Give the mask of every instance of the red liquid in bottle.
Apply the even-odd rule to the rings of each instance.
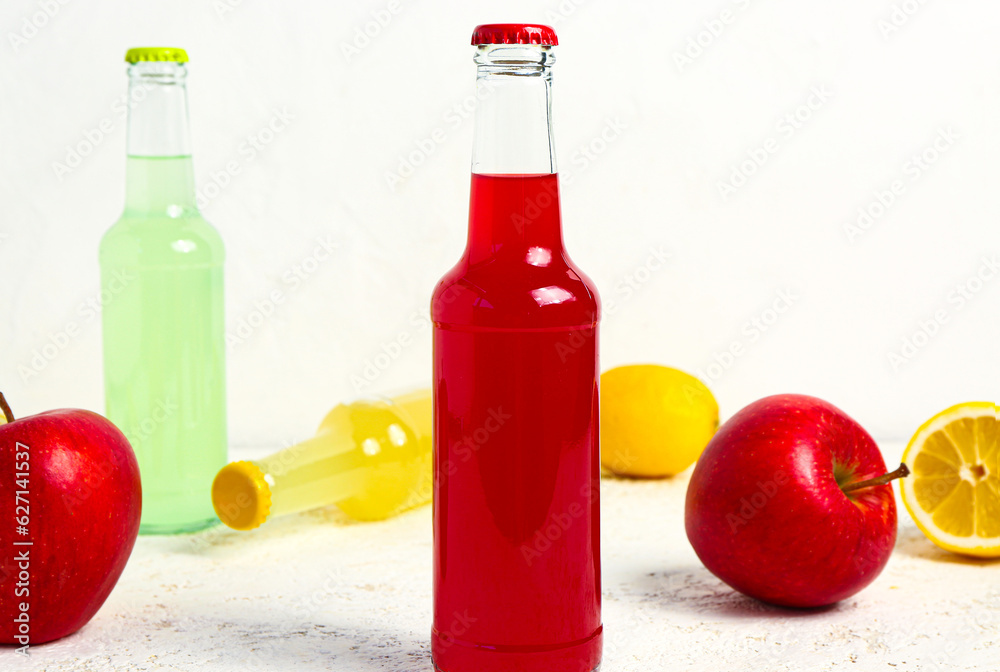
[[[437,669],[453,672],[589,672],[597,667],[601,658],[597,328],[600,304],[593,284],[571,263],[562,246],[557,175],[472,175],[469,243],[463,259],[439,283],[433,297],[435,413],[434,570],[435,601],[432,652]]]

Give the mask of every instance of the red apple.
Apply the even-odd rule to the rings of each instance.
[[[125,567],[137,537],[141,511],[141,486],[137,460],[125,436],[109,420],[89,411],[73,409],[56,410],[14,420],[1,394],[0,403],[8,424],[0,424],[0,643],[23,646],[39,644],[69,635],[84,626],[105,602]]]
[[[889,480],[907,474],[905,467],[889,475],[874,439],[857,423],[832,404],[804,395],[779,395],[761,399],[744,408],[720,428],[697,463],[688,488],[685,514],[687,535],[699,558],[712,573],[740,592],[769,603],[793,607],[817,607],[841,601],[866,587],[881,573],[894,547],[897,528],[896,506]]]

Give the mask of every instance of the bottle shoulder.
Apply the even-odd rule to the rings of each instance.
[[[221,236],[217,230],[198,213],[185,215],[181,217],[134,215],[126,212],[102,237],[99,255],[102,264],[137,266],[176,265],[222,265],[225,255],[225,247]]]
[[[432,321],[439,324],[521,329],[557,328],[594,325],[600,320],[600,299],[594,283],[565,255],[560,255],[544,266],[533,265],[522,260],[495,258],[473,265],[464,258],[439,281],[434,291],[431,304]]]

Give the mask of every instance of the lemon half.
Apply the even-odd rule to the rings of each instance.
[[[991,402],[971,402],[952,407],[934,417],[920,428],[910,442],[902,459],[911,471],[911,476],[903,480],[901,488],[903,502],[917,525],[929,539],[943,549],[962,554],[990,558],[1000,557],[1000,416],[997,405]]]

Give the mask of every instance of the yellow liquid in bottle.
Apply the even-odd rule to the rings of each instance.
[[[272,517],[333,504],[356,520],[381,520],[429,501],[432,493],[432,398],[430,390],[421,390],[391,399],[363,400],[335,407],[323,420],[315,437],[260,460],[230,464],[219,472],[213,485],[213,503],[221,520],[234,529],[253,529]]]

